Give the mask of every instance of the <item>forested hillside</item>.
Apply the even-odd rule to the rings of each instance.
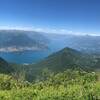
[[[7,62],[3,59],[1,57],[0,60],[0,73],[10,74],[10,73],[14,72],[14,68]]]

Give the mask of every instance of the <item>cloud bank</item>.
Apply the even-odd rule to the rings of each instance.
[[[99,34],[93,33],[87,33],[79,32],[75,32],[71,30],[63,29],[54,29],[48,28],[44,28],[32,27],[34,26],[30,27],[21,27],[13,26],[15,27],[5,26],[0,26],[0,30],[19,30],[30,31],[43,32],[41,33],[45,32],[43,33],[57,34],[64,34],[77,35],[84,35],[82,36],[87,35],[96,36],[100,36]]]

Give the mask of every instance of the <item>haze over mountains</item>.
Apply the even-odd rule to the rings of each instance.
[[[71,35],[66,33],[65,35],[60,35],[62,34],[56,35],[58,34],[53,35],[55,34],[51,35],[51,33],[49,36],[52,42],[58,44],[60,45],[58,45],[60,48],[65,47],[69,47],[83,52],[88,53],[100,53],[100,36],[85,35]],[[63,47],[60,47],[61,46]]]
[[[56,51],[65,47],[68,47],[78,50],[85,52],[92,53],[100,53],[100,36],[82,35],[84,36],[78,35],[73,35],[67,34],[63,35],[59,34],[46,33],[31,31],[14,30],[0,30],[0,51],[16,51],[33,50],[33,51],[36,50],[49,48],[50,49],[54,48],[54,52],[56,48]],[[57,45],[58,44],[60,45]]]
[[[78,50],[79,51],[83,53],[94,54],[99,57],[100,55],[100,36],[84,35],[72,35],[65,33],[67,34],[57,34],[47,33],[31,31],[15,30],[0,30],[0,56],[7,60],[7,61],[19,63],[35,63],[43,59],[49,55],[62,49],[66,47],[67,47]],[[19,54],[20,52],[20,56]]]
[[[42,37],[44,36],[36,32],[27,31],[15,30],[0,30],[0,51],[5,52],[14,52],[28,50],[33,50],[33,51],[37,50],[37,51],[41,49],[46,49],[47,47],[45,40],[46,41],[45,37]],[[32,33],[34,34],[31,34]]]

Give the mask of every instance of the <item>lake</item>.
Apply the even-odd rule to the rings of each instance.
[[[21,52],[10,52],[6,53],[2,52],[0,53],[0,57],[1,57],[8,61],[9,62],[17,63],[20,64],[24,63],[25,64],[31,63],[35,63],[40,60],[49,55],[48,51],[25,51]]]
[[[6,52],[0,52],[0,57],[4,58],[6,61],[13,63],[22,64],[26,64],[35,63],[43,59],[54,52],[58,51],[63,48],[66,47],[64,43],[62,41],[57,40],[50,42],[50,44],[48,46],[49,48],[45,50],[37,51],[30,51],[16,52],[10,52],[4,53]]]

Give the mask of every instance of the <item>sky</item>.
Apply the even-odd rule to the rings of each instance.
[[[0,0],[0,29],[22,29],[39,31],[55,33],[59,33],[80,34],[85,34],[100,35],[100,0]]]

